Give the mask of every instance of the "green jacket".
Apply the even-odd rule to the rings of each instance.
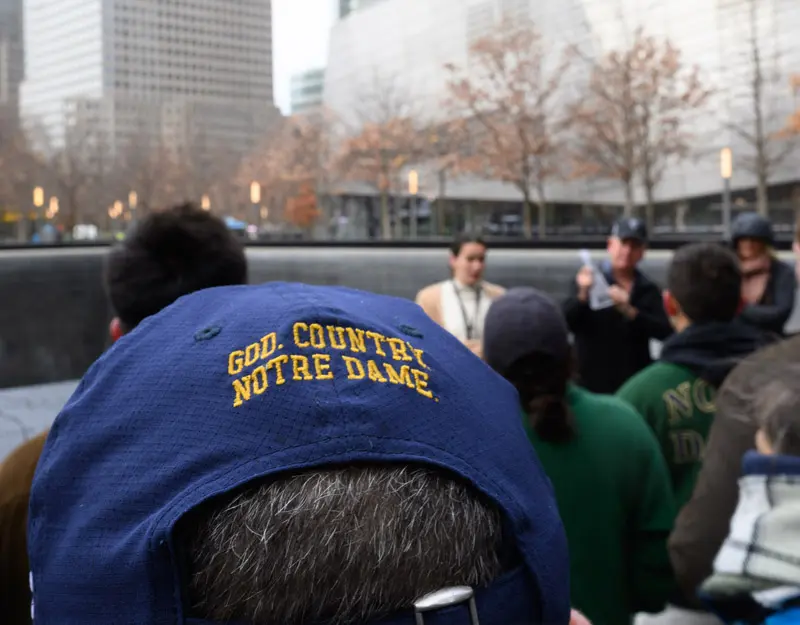
[[[570,387],[567,398],[573,413],[577,434],[570,442],[559,444],[542,441],[525,420],[527,432],[545,470],[552,482],[569,543],[572,605],[586,614],[593,625],[627,625],[636,611],[659,612],[675,587],[666,549],[666,541],[672,526],[675,511],[666,467],[655,440],[639,416],[626,404],[613,397],[593,394],[577,387]]]
[[[668,467],[678,510],[690,500],[701,467],[707,439],[716,411],[715,400],[716,390],[728,374],[742,359],[768,342],[767,337],[759,331],[744,324],[733,322],[691,326],[665,343],[660,361],[644,369],[623,385],[616,395],[632,405],[645,419],[657,438]]]
[[[632,405],[645,419],[657,438],[668,467],[678,510],[690,499],[701,467],[705,445],[715,412],[715,388],[683,366],[664,362],[658,362],[648,367],[632,378],[616,394]]]

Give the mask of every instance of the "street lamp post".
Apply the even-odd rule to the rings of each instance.
[[[417,239],[417,197],[419,190],[419,176],[417,170],[410,170],[408,177],[408,189],[410,197],[409,206],[409,213],[410,235],[411,239]]]
[[[46,215],[47,219],[51,220],[55,218],[59,211],[59,202],[57,196],[52,196],[49,202],[49,206]]]
[[[117,229],[115,220],[119,219],[122,215],[124,210],[122,201],[116,200],[109,209],[109,216],[111,220],[111,227],[112,235],[116,237],[116,231]]]
[[[722,206],[723,228],[723,233],[726,241],[730,239],[731,233],[731,181],[733,170],[733,160],[732,151],[729,147],[725,147],[720,152],[720,173],[723,180],[723,202]]]
[[[33,189],[33,204],[35,208],[33,215],[33,219],[29,219],[30,225],[30,236],[33,236],[35,229],[34,221],[38,220],[45,202],[44,189],[38,186]]]
[[[260,183],[256,181],[253,181],[250,186],[250,199],[255,217],[256,222],[258,222],[260,215],[259,208],[260,202],[261,204],[262,191]]]
[[[138,195],[136,191],[130,190],[128,197],[128,204],[130,212],[134,221],[136,220],[136,212],[138,204]]]

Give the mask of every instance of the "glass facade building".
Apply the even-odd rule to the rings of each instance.
[[[0,0],[0,107],[8,117],[15,121],[18,115],[19,93],[19,88],[24,76],[24,48],[22,18],[22,0]]]
[[[321,69],[312,69],[292,76],[291,83],[291,106],[292,114],[299,114],[314,110],[322,106],[325,76],[325,68]]]
[[[114,147],[146,131],[186,142],[192,129],[200,128],[206,139],[215,137],[245,150],[276,112],[273,106],[271,0],[240,0],[230,3],[213,0],[25,0],[26,78],[22,89],[21,109],[27,123],[44,129],[51,143],[63,143],[66,128],[77,123],[105,128]],[[238,120],[232,127],[229,117]]]
[[[668,202],[720,193],[719,149],[730,145],[734,154],[734,189],[753,187],[756,181],[749,171],[753,155],[752,147],[742,136],[754,128],[753,75],[753,43],[759,48],[764,95],[762,99],[765,130],[770,136],[780,131],[796,102],[790,87],[790,75],[800,72],[800,43],[795,34],[800,28],[800,3],[795,0],[383,0],[338,22],[333,28],[325,88],[325,104],[352,123],[357,123],[359,104],[377,76],[389,79],[413,104],[414,110],[427,120],[444,119],[448,63],[467,66],[469,45],[492,29],[504,17],[532,19],[543,36],[547,49],[557,52],[568,46],[577,46],[587,60],[624,47],[638,27],[648,34],[668,38],[682,53],[683,62],[700,66],[704,83],[715,91],[708,105],[685,120],[693,136],[692,156],[670,165],[656,191],[658,201]],[[552,181],[546,190],[551,201],[566,203],[619,204],[625,199],[621,183],[609,180]],[[453,197],[516,201],[521,195],[511,186],[492,181],[472,179],[451,182],[447,189]],[[800,154],[788,141],[774,140],[771,149],[788,155],[772,167],[771,185],[800,180]],[[588,63],[582,71],[573,70],[564,97],[579,97],[581,83],[588,74]],[[637,189],[636,200],[643,203],[644,190]]]

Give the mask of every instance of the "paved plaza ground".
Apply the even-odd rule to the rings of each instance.
[[[77,385],[76,381],[69,382],[0,390],[0,461],[4,458],[10,451],[24,440],[33,436],[49,427],[59,411],[69,398]]]

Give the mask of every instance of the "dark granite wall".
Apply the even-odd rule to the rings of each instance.
[[[0,251],[0,388],[78,379],[107,346],[107,330],[110,314],[102,283],[104,248],[79,248],[75,249],[13,250]],[[410,298],[423,286],[448,277],[446,251],[429,249],[281,248],[253,248],[249,250],[251,282],[274,280],[343,285]],[[489,253],[487,279],[506,286],[530,285],[544,289],[556,297],[563,297],[571,279],[580,264],[576,251],[494,250]],[[663,280],[669,252],[651,252],[644,269],[658,282]]]

